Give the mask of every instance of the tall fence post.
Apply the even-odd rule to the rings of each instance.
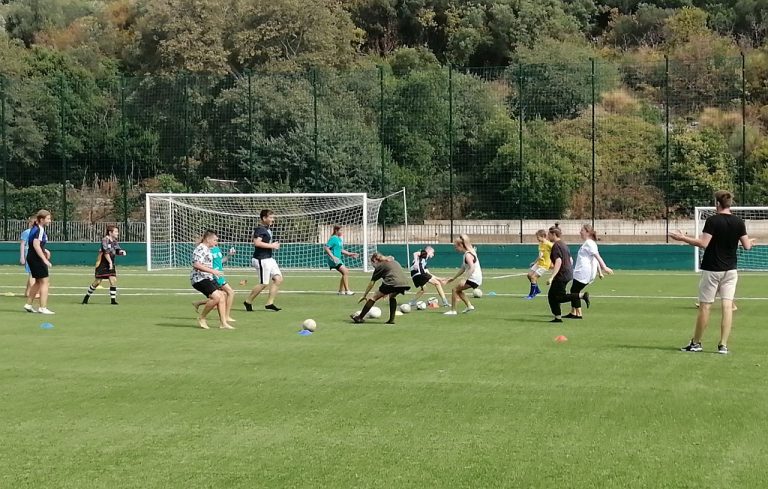
[[[66,117],[65,112],[65,84],[63,76],[59,76],[59,146],[62,169],[62,183],[63,223],[64,241],[69,241],[68,222],[68,203],[67,194],[68,172],[68,163],[66,155],[66,149],[64,139],[64,129]]]
[[[385,105],[384,86],[384,69],[383,65],[378,65],[379,89],[379,123],[380,157],[380,194],[383,198],[386,194],[385,165],[384,125],[384,109]],[[379,213],[382,226],[381,229],[381,242],[386,243],[386,212],[383,211],[387,200],[382,202],[382,208]]]
[[[185,188],[186,192],[190,192],[190,173],[189,150],[189,101],[188,74],[185,72],[181,74],[183,82],[183,142],[184,160],[185,168],[184,167]]]
[[[738,173],[740,189],[740,199],[744,204],[748,204],[749,200],[746,194],[746,175],[747,171],[746,154],[746,98],[745,55],[743,51],[741,53],[741,114],[742,118],[741,145],[741,165]]]
[[[665,63],[664,90],[665,104],[665,179],[663,187],[664,189],[665,215],[665,227],[666,225],[665,239],[666,243],[669,243],[670,220],[669,215],[670,204],[669,200],[670,188],[669,190],[670,182],[670,102],[669,79],[669,58],[665,53],[664,57]]]
[[[454,197],[454,154],[453,133],[454,129],[453,112],[453,64],[448,64],[448,90],[449,104],[448,123],[449,167],[449,206],[450,228],[450,237],[452,243],[454,239]]]
[[[313,180],[315,182],[321,181],[320,176],[322,171],[319,160],[318,151],[319,138],[318,117],[318,68],[314,66],[311,70],[312,96],[313,100],[313,155],[316,174]],[[319,186],[315,183],[315,190],[319,191],[320,190]]]
[[[128,145],[127,122],[126,118],[125,75],[121,74],[119,80],[121,124],[121,136],[122,142],[121,146],[122,158],[122,180],[121,184],[122,192],[123,220],[123,232],[125,241],[131,241],[130,232],[128,222],[129,218],[128,199]]]
[[[3,183],[2,187],[3,205],[3,240],[9,241],[9,225],[7,189],[7,169],[9,156],[8,151],[6,131],[6,93],[7,89],[5,77],[0,76],[0,161],[3,167]]]
[[[247,73],[247,95],[248,135],[249,151],[248,170],[250,191],[254,192],[255,173],[254,162],[254,144],[253,111],[252,79],[252,73],[249,69]]]
[[[518,143],[518,206],[519,232],[519,242],[523,244],[523,224],[524,214],[523,210],[524,206],[523,197],[523,129],[524,114],[523,95],[524,79],[523,66],[521,62],[518,66]]]
[[[595,224],[596,210],[596,109],[596,63],[595,58],[590,58],[591,70],[591,162],[592,166],[591,170],[592,176],[591,187],[591,218],[593,229]]]

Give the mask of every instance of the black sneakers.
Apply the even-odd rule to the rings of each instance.
[[[718,345],[718,348],[717,353],[722,354],[728,354],[728,349],[726,345]]]
[[[248,301],[244,301],[243,304],[247,312],[251,312],[253,311],[252,304],[247,302]]]
[[[270,305],[265,305],[265,309],[268,310],[274,311],[276,312],[281,310],[283,309],[276,306],[273,304],[268,304]]]
[[[700,342],[694,342],[692,339],[689,344],[681,349],[681,351],[694,352],[700,352],[703,350]]]

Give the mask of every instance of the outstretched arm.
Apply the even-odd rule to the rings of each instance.
[[[706,248],[711,240],[712,235],[707,233],[702,233],[701,238],[694,238],[686,236],[682,231],[678,230],[677,231],[668,233],[670,237],[675,240],[687,243],[687,244],[701,248]]]

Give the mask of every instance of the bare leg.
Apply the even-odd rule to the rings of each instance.
[[[732,323],[733,311],[734,309],[732,300],[728,300],[722,299],[722,310],[721,327],[720,340],[719,345],[726,345],[731,331]]]
[[[341,274],[340,287],[341,291],[345,292],[350,290],[349,285],[349,270],[345,266],[341,266],[339,270]]]
[[[460,299],[464,302],[467,308],[471,308],[473,307],[466,295],[464,291],[465,290],[463,287],[458,289],[457,294]]]
[[[413,304],[414,304],[422,297],[425,292],[425,291],[424,287],[420,287],[415,296],[410,302]]]
[[[256,286],[251,290],[251,291],[248,297],[245,302],[250,303],[248,304],[252,303],[255,298],[266,288],[268,284],[261,284]]]
[[[279,287],[283,281],[283,277],[280,275],[275,275],[272,279],[272,281],[269,286],[269,294],[268,299],[266,305],[272,305],[277,295]]]
[[[45,278],[36,280],[36,285],[40,284],[39,285],[39,292],[40,308],[46,308],[48,299],[49,287],[49,278]]]
[[[231,318],[231,313],[234,302],[235,296],[235,292],[233,288],[229,284],[225,284],[223,289],[226,294],[226,314],[227,322],[234,322],[235,320]]]
[[[446,305],[448,302],[440,280],[435,280],[434,282],[430,281],[435,286],[440,297],[443,305]]]
[[[693,337],[693,343],[700,343],[709,320],[711,305],[710,303],[701,303],[698,309],[696,324]]]

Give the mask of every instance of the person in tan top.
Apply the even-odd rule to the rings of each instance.
[[[363,323],[366,315],[378,300],[384,297],[389,297],[389,309],[390,315],[387,324],[394,324],[397,305],[397,301],[396,296],[404,293],[410,289],[409,281],[405,273],[399,263],[390,256],[385,256],[377,252],[371,256],[371,262],[375,267],[370,281],[362,297],[358,302],[366,301],[365,305],[358,316],[351,315],[352,320],[356,323]],[[371,299],[367,297],[377,280],[382,280],[382,284]]]

